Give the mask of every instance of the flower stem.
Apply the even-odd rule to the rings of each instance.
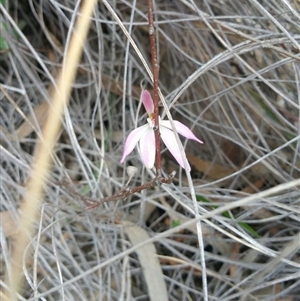
[[[149,36],[150,44],[151,60],[153,76],[154,104],[154,122],[155,128],[154,126],[155,140],[156,150],[155,157],[156,177],[161,177],[161,166],[160,143],[159,120],[159,104],[158,81],[158,67],[156,51],[155,30],[153,18],[153,9],[152,0],[147,0],[148,19],[149,27]]]

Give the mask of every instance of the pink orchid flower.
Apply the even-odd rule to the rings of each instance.
[[[146,119],[148,123],[142,126],[137,128],[131,132],[127,138],[125,143],[123,155],[120,163],[123,163],[125,159],[134,149],[138,142],[140,142],[141,158],[146,167],[153,168],[155,160],[155,151],[156,145],[155,145],[154,122],[154,104],[152,98],[150,94],[147,90],[143,90],[141,96],[142,101],[145,108],[148,114],[149,118]],[[159,128],[162,140],[171,153],[182,168],[185,168],[178,144],[177,143],[176,138],[169,120],[162,120],[159,116]],[[196,141],[202,144],[203,142],[196,137],[191,131],[188,127],[178,121],[173,121],[176,129],[177,133],[185,137]],[[190,172],[190,165],[188,170]]]

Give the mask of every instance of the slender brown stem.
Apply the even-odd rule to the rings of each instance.
[[[152,70],[153,74],[154,102],[154,120],[155,128],[154,126],[155,137],[156,151],[155,158],[156,176],[159,177],[161,176],[161,164],[160,143],[159,120],[159,104],[158,81],[158,71],[159,67],[158,67],[156,51],[155,34],[155,30],[153,18],[153,9],[152,0],[147,0],[148,15],[149,31],[150,48],[151,56]]]
[[[120,200],[124,201],[128,196],[132,195],[137,192],[157,186],[159,186],[162,184],[170,184],[173,180],[176,172],[172,172],[167,178],[159,177],[154,178],[153,180],[144,184],[128,189],[130,188],[123,187],[120,191],[113,195],[108,197],[102,198],[101,200],[97,200],[86,197],[81,197],[85,202],[89,203],[93,203],[86,208],[89,210],[97,207],[103,203],[113,201]],[[73,193],[77,194],[77,193],[73,191]]]

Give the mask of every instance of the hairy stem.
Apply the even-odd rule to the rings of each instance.
[[[152,0],[147,0],[149,31],[150,48],[151,56],[151,60],[153,76],[154,102],[154,111],[155,137],[156,151],[155,158],[156,176],[159,177],[161,176],[161,164],[160,143],[159,120],[159,104],[158,81],[158,67],[156,51],[155,34],[155,30],[153,18],[153,9]]]

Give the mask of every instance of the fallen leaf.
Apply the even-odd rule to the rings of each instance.
[[[155,246],[153,242],[143,245],[135,251],[138,255],[139,261],[142,267],[143,273],[147,284],[149,297],[151,301],[168,301],[168,295],[167,291],[166,284],[160,263],[158,259],[156,250]],[[133,223],[126,221],[121,221],[121,224],[125,225],[124,229],[129,239],[133,245],[137,245],[149,239],[150,237],[146,231]]]
[[[199,157],[188,154],[187,155],[188,161],[191,163],[196,170],[204,174],[208,177],[214,180],[218,180],[230,175],[231,174],[237,171],[236,169],[217,164],[210,161],[207,161],[200,158]]]

